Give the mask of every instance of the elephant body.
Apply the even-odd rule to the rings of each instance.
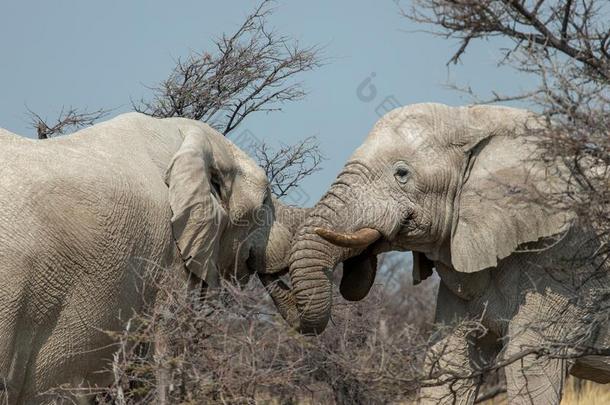
[[[418,104],[395,109],[379,120],[361,146],[352,155],[333,184],[297,229],[289,258],[294,311],[289,321],[306,333],[321,333],[329,320],[331,305],[330,271],[343,261],[342,296],[350,301],[364,298],[375,280],[377,254],[389,251],[413,251],[413,277],[416,284],[437,271],[441,279],[436,310],[438,324],[452,325],[449,332],[436,334],[426,362],[427,382],[420,395],[423,403],[473,403],[482,372],[494,360],[505,366],[510,403],[559,403],[566,372],[603,382],[610,382],[610,360],[595,353],[608,345],[609,267],[596,253],[602,244],[589,224],[553,198],[566,195],[570,174],[562,159],[549,159],[538,146],[538,136],[548,125],[534,113],[514,108],[490,106],[451,107],[439,104]],[[473,329],[473,320],[482,326]]]
[[[179,133],[156,132],[144,123],[127,117],[94,128],[69,137],[40,142],[5,134],[2,138],[0,192],[1,217],[0,254],[0,374],[5,380],[10,401],[24,401],[41,392],[67,382],[78,385],[85,382],[104,385],[109,379],[102,373],[83,374],[85,370],[99,371],[99,358],[109,360],[115,349],[105,331],[116,331],[154,295],[152,276],[181,263],[173,243],[169,219],[171,215],[164,178],[165,166],[182,142]]]
[[[593,355],[581,356],[580,348],[605,348],[610,344],[609,325],[604,312],[610,280],[610,269],[599,262],[588,261],[595,247],[586,231],[577,228],[569,230],[560,241],[531,243],[526,247],[533,252],[515,253],[499,261],[497,267],[470,274],[461,273],[439,261],[433,262],[441,281],[437,301],[435,322],[446,325],[459,325],[447,335],[441,335],[430,351],[425,369],[441,374],[440,380],[454,372],[461,376],[476,375],[487,364],[504,363],[511,403],[559,403],[564,378],[568,372],[578,377],[602,383],[610,383],[610,357]],[[480,378],[471,378],[438,387],[424,388],[421,393],[422,403],[472,403],[476,397]],[[461,329],[460,323],[477,320],[486,329],[482,335],[467,329]],[[547,344],[552,355],[545,359],[543,350]],[[525,355],[529,350],[535,350],[535,354]]]
[[[253,222],[254,210],[272,209],[266,177],[260,168],[222,135],[203,123],[179,118],[157,119],[132,112],[67,136],[41,141],[29,140],[0,129],[0,229],[0,378],[9,403],[30,403],[44,400],[46,391],[65,383],[71,387],[105,386],[110,382],[109,363],[116,348],[106,332],[123,330],[132,316],[154,302],[160,277],[193,275],[211,285],[220,276],[241,280],[256,271],[265,272],[265,254],[272,216]]]

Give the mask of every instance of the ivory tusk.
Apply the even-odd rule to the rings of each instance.
[[[367,247],[381,237],[381,233],[375,229],[369,228],[362,228],[353,233],[338,233],[328,229],[322,228],[315,228],[314,232],[325,240],[337,246],[349,248],[358,248]]]

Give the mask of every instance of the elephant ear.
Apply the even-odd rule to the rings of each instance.
[[[219,275],[217,267],[219,240],[226,223],[227,214],[219,203],[215,188],[211,183],[216,180],[212,178],[213,156],[210,142],[203,131],[192,130],[187,133],[181,146],[169,165],[166,175],[166,183],[169,188],[169,201],[172,212],[171,225],[174,239],[187,269],[201,279],[206,280],[208,284],[214,284]]]
[[[519,245],[563,232],[569,225],[570,215],[545,203],[544,194],[559,190],[561,185],[551,170],[561,170],[559,165],[549,166],[542,163],[532,138],[528,136],[528,130],[534,130],[523,116],[523,110],[501,109],[495,116],[488,110],[477,114],[477,120],[484,119],[484,123],[468,127],[476,136],[463,145],[467,157],[463,172],[462,185],[455,198],[450,250],[452,266],[458,271],[470,273],[496,266],[498,261],[515,252]],[[514,115],[513,111],[522,111]],[[510,123],[503,126],[502,122]]]

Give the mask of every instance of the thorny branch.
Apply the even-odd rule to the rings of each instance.
[[[472,40],[501,36],[513,39],[518,47],[528,48],[539,44],[546,50],[556,50],[582,63],[606,80],[610,80],[609,59],[607,55],[609,28],[596,19],[605,11],[599,0],[586,0],[575,4],[571,1],[562,1],[484,0],[416,0],[411,8],[403,10],[404,15],[414,21],[435,26],[441,28],[436,33],[445,37],[458,39],[461,43],[456,53],[451,57],[450,62],[457,63]]]
[[[177,280],[159,282],[161,301],[152,314],[139,316],[128,331],[111,333],[120,349],[109,371],[113,373],[115,382],[98,399],[98,404],[112,403],[120,398],[127,404],[157,403],[158,388],[156,374],[161,368],[168,371],[168,403],[228,403],[251,404],[276,400],[282,403],[308,400],[317,403],[351,404],[356,403],[386,403],[398,398],[413,398],[415,383],[399,384],[381,377],[387,372],[400,373],[404,378],[415,373],[420,366],[421,350],[425,347],[432,318],[435,283],[428,283],[415,288],[402,277],[396,281],[387,280],[388,288],[377,285],[365,303],[336,303],[333,319],[335,326],[318,337],[306,337],[294,331],[279,317],[261,285],[252,283],[242,290],[231,284],[224,284],[220,296],[196,302],[185,295]],[[172,331],[166,351],[150,356],[152,345],[163,331]],[[400,261],[382,260],[385,266],[396,266],[396,271],[403,270]],[[384,274],[392,274],[395,270],[389,269]]]
[[[109,369],[115,380],[109,388],[93,389],[100,404],[121,403],[130,404],[153,403],[158,401],[158,371],[167,370],[168,403],[231,403],[252,404],[264,401],[333,403],[340,404],[365,403],[377,404],[415,400],[419,388],[464,380],[473,380],[481,386],[478,401],[501,394],[505,391],[501,372],[502,367],[531,355],[543,361],[547,357],[571,360],[585,353],[610,354],[593,347],[580,347],[581,352],[567,350],[582,336],[593,332],[594,323],[574,333],[570,341],[543,340],[542,344],[524,348],[517,353],[480,364],[473,370],[460,370],[464,365],[452,363],[452,348],[447,346],[432,354],[429,364],[442,363],[450,367],[439,369],[424,367],[424,361],[431,346],[458,327],[466,327],[466,332],[482,338],[488,331],[477,319],[453,326],[430,327],[434,314],[434,299],[439,280],[432,278],[414,287],[409,277],[404,277],[404,258],[397,254],[385,254],[380,259],[379,281],[365,300],[357,303],[346,302],[335,296],[334,325],[319,337],[306,337],[292,330],[276,313],[262,286],[254,282],[243,289],[228,284],[204,301],[186,296],[179,280],[163,280],[159,281],[160,298],[153,314],[139,314],[125,331],[111,333],[120,349]],[[166,350],[151,356],[154,343],[169,330]],[[544,334],[550,327],[544,325],[533,330]],[[339,283],[340,273],[333,274],[335,284]],[[551,324],[564,321],[548,319]]]

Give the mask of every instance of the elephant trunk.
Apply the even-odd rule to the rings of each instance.
[[[317,224],[311,224],[303,227],[297,241],[294,245],[290,259],[291,263],[289,273],[295,302],[299,315],[299,323],[298,328],[301,333],[308,334],[319,334],[324,330],[330,317],[332,295],[332,285],[330,277],[330,273],[338,261],[339,254],[332,252],[336,249],[313,232]]]
[[[281,276],[288,272],[290,251],[295,234],[312,209],[289,206],[274,197],[272,199],[274,211],[274,222],[271,229],[266,250],[266,268],[258,273],[258,277],[273,301],[280,315],[295,329],[299,329],[299,317],[294,295],[292,290],[282,281]]]
[[[294,296],[289,288],[281,279],[279,275],[275,274],[258,274],[259,279],[271,297],[279,313],[287,322],[291,326],[298,329],[299,319]]]
[[[295,303],[299,314],[299,331],[308,334],[318,334],[323,331],[330,317],[332,296],[331,274],[337,264],[354,256],[360,255],[366,247],[375,242],[382,235],[377,230],[367,227],[366,219],[355,214],[352,209],[359,204],[359,200],[348,185],[354,181],[353,174],[344,173],[312,210],[297,233],[291,250],[289,271]],[[364,293],[354,290],[342,295],[347,298],[361,299],[368,291],[369,285]],[[371,264],[367,257],[366,263],[356,263],[352,268],[359,267],[366,268]],[[347,283],[351,286],[344,290],[350,290],[354,283]],[[344,268],[344,277],[342,288],[345,280],[346,272]],[[334,231],[340,228],[344,233]]]

